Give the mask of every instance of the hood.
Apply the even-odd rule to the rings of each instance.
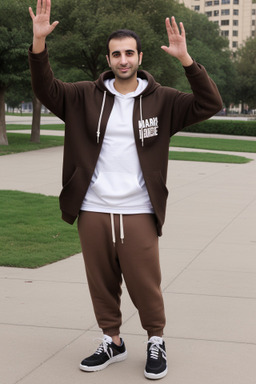
[[[103,92],[103,96],[100,114],[96,133],[97,143],[99,144],[100,139],[101,127],[102,116],[104,111],[105,103],[107,94],[114,96],[106,87],[104,83],[105,80],[114,78],[114,73],[111,71],[107,71],[102,73],[99,78],[95,82],[95,84],[98,89]],[[143,121],[143,116],[142,99],[150,94],[156,90],[161,84],[157,83],[151,74],[143,70],[139,70],[137,73],[137,77],[147,80],[149,85],[138,95],[134,98],[140,100],[140,120]],[[141,143],[144,147],[144,136],[143,129],[141,129]]]
[[[141,96],[142,95],[143,97],[148,95],[154,91],[154,90],[160,86],[160,84],[156,82],[152,75],[146,71],[140,69],[137,73],[137,77],[144,79],[148,81],[148,84],[144,91],[139,95],[134,98],[136,98]],[[111,71],[106,71],[101,74],[99,78],[95,81],[95,85],[103,92],[105,91],[110,94],[111,94],[109,90],[105,87],[104,82],[105,80],[114,78],[114,73]]]

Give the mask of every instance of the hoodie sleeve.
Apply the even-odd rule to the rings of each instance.
[[[194,61],[192,65],[188,67],[184,67],[186,75],[191,87],[193,93],[189,93],[177,92],[173,105],[173,120],[171,126],[171,136],[185,127],[207,119],[216,114],[223,106],[221,97],[215,83],[209,76],[203,66]]]
[[[42,52],[38,54],[34,54],[32,51],[32,45],[29,49],[29,64],[31,73],[32,83],[32,87],[34,92],[37,97],[42,103],[45,106],[53,113],[65,122],[65,101],[68,94],[69,102],[75,99],[77,91],[75,85],[71,83],[65,83],[55,78],[52,70],[50,66],[47,48]]]

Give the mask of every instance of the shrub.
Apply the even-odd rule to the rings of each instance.
[[[200,133],[217,134],[235,135],[248,136],[256,136],[256,120],[250,121],[225,120],[217,120],[212,119],[202,122],[198,123],[185,128],[183,131],[188,132]]]

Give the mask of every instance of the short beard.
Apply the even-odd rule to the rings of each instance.
[[[125,77],[125,74],[124,77],[119,74],[119,71],[113,70],[111,67],[112,72],[114,73],[115,77],[121,80],[129,80],[134,77],[137,72],[139,68],[139,62],[137,65],[129,75],[128,77]]]

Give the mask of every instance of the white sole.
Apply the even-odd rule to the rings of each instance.
[[[166,375],[168,371],[167,367],[164,371],[158,374],[155,374],[146,372],[146,370],[144,370],[144,374],[147,379],[155,380],[160,379],[166,376]]]
[[[124,353],[116,355],[107,361],[103,364],[98,366],[87,366],[80,364],[79,369],[86,372],[92,372],[99,371],[104,369],[109,365],[113,363],[115,363],[123,361],[127,358],[127,351],[124,352]]]

